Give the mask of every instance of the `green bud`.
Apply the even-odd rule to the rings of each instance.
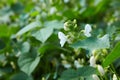
[[[77,23],[76,19],[74,19],[73,22],[75,25]]]
[[[98,51],[99,50],[93,50],[92,53],[95,57],[96,56]]]
[[[106,49],[102,49],[103,54],[107,55],[106,54],[108,53]]]
[[[77,24],[76,23],[77,21],[76,20],[70,21],[70,20],[64,23],[64,30],[67,31],[71,31],[75,29],[76,27],[77,29]]]

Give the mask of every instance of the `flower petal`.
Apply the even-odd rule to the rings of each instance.
[[[67,40],[67,38],[64,33],[60,32],[58,32],[58,37],[60,40],[60,44],[62,48]]]
[[[88,24],[85,25],[84,34],[85,36],[90,37],[92,35],[90,33],[92,30],[91,26]]]

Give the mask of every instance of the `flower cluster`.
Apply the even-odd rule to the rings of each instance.
[[[66,36],[63,32],[58,32],[58,37],[60,39],[60,44],[62,48],[64,45],[68,41],[68,42],[71,42],[74,41],[76,39],[76,35],[73,35],[74,32],[76,32],[74,30],[78,29],[79,27],[77,27],[76,20],[70,21],[64,23],[64,29],[65,31],[68,31],[69,34]],[[91,25],[90,24],[87,24],[85,25],[84,30],[80,30],[83,31],[84,35],[87,37],[91,37],[92,35],[91,35],[91,31],[92,31]],[[67,36],[71,36],[68,39]],[[71,40],[73,40],[71,41]],[[73,31],[74,31],[74,32]]]
[[[64,68],[72,68],[73,67],[77,69],[85,66],[89,64],[89,66],[95,68],[99,72],[99,74],[92,74],[92,78],[93,78],[93,80],[101,80],[101,79],[108,79],[106,78],[106,74],[107,74],[107,69],[102,66],[101,64],[102,60],[104,60],[104,57],[107,56],[108,53],[106,48],[103,48],[102,49],[100,48],[100,49],[95,48],[90,50],[88,49],[89,52],[87,54],[84,54],[81,50],[83,49],[80,47],[80,49],[79,48],[74,48],[74,53],[76,54],[71,56],[66,56],[64,54],[61,54],[61,58],[62,58],[62,64],[64,66]],[[81,28],[81,27],[78,26],[76,20],[73,20],[73,21],[68,21],[64,23],[64,28],[63,29],[64,29],[64,33],[63,32],[58,32],[58,37],[60,39],[60,45],[61,45],[61,47],[64,47],[65,44],[65,42],[66,44],[70,44],[70,45],[73,44],[74,42],[76,42],[76,41],[81,41],[78,44],[80,44],[80,46],[82,45],[83,46],[83,48],[85,47],[85,49],[87,49],[86,46],[90,46],[88,45],[89,44],[91,45],[91,43],[88,42],[88,43],[86,42],[86,45],[84,45],[82,44],[82,40],[90,40],[90,42],[92,41],[90,39],[93,39],[94,35],[92,35],[92,32],[94,30],[94,26],[92,30],[92,26],[90,24],[86,24],[84,27]],[[117,80],[117,77],[116,74],[112,74],[113,75],[113,78],[112,78],[113,80]],[[85,44],[85,42],[83,41],[84,44]],[[75,47],[77,44],[75,44]],[[66,48],[67,46],[65,46]],[[99,38],[98,41],[99,41]],[[84,51],[84,48],[83,51]],[[83,28],[83,29],[82,29]],[[96,38],[97,39],[97,38]],[[97,41],[97,40],[96,40]],[[89,55],[88,54],[89,54]]]

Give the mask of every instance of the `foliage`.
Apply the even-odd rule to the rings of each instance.
[[[115,78],[120,79],[120,56],[119,52],[120,46],[120,1],[118,0],[29,0],[31,1],[23,0],[0,0],[0,80],[93,80],[94,79],[93,75],[97,76],[101,80],[111,80]],[[90,65],[94,63],[94,67]],[[98,66],[102,66],[98,70]],[[100,75],[102,71],[103,75]]]

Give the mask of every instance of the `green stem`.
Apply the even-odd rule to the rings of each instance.
[[[101,77],[103,76],[100,76],[100,80],[105,80]]]
[[[116,74],[116,71],[113,65],[114,64],[111,64],[111,69],[114,71],[112,72]]]
[[[111,64],[111,68],[112,68],[114,74],[117,74],[117,73],[113,65],[114,64]],[[118,80],[119,77],[116,75]]]

